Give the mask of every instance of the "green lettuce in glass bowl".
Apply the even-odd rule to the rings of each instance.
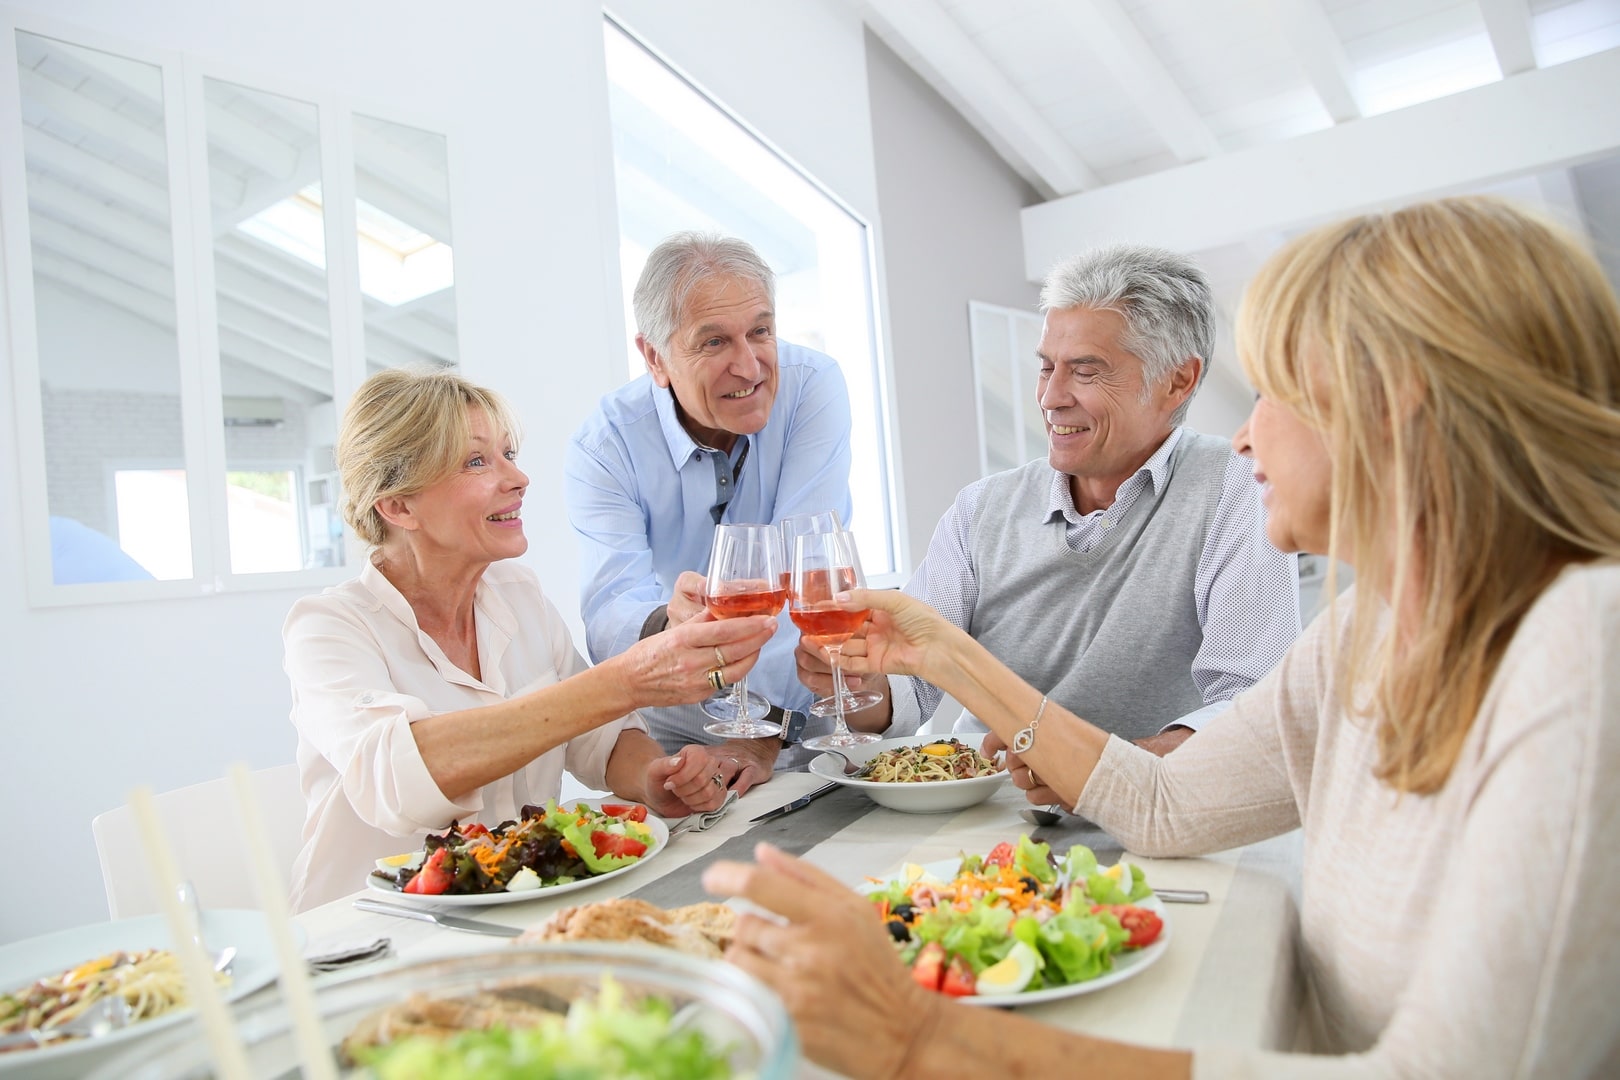
[[[774,994],[733,966],[651,947],[597,943],[553,943],[413,962],[321,985],[315,996],[325,1038],[338,1056],[345,1077],[385,1080],[506,1080],[595,1075],[623,1080],[790,1080],[800,1057],[790,1018]],[[92,1080],[198,1080],[212,1076],[209,1049],[197,1024],[139,1043],[92,1074]],[[233,1014],[255,1077],[297,1076],[298,1054],[285,1005],[273,996],[238,1007]]]

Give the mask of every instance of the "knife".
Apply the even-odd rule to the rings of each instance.
[[[834,782],[822,786],[784,805],[751,819],[749,823],[756,823],[768,821],[803,808],[815,800],[839,788],[841,784]]]
[[[412,908],[365,898],[358,898],[353,901],[353,907],[360,910],[422,921],[431,922],[444,927],[461,931],[505,937],[516,937],[524,931],[520,928],[422,909]]]

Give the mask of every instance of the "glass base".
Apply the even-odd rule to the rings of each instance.
[[[873,691],[846,692],[843,701],[843,712],[847,714],[873,707],[883,701],[881,693]],[[811,715],[824,718],[837,715],[835,697],[829,696],[814,701],[808,710]],[[872,740],[857,740],[863,742]]]
[[[816,750],[859,745],[879,741],[882,735],[871,732],[850,731],[841,733],[834,732],[804,740],[803,745],[808,748]]]
[[[718,721],[737,721],[741,710],[737,689],[735,685],[727,692],[710,697],[701,704],[705,714]],[[770,712],[770,702],[759,694],[748,692],[747,719],[755,721],[761,720]]]
[[[780,735],[782,731],[781,725],[774,722],[761,722],[753,720],[739,720],[734,717],[730,720],[713,722],[705,725],[703,730],[710,734],[728,738],[761,738]]]

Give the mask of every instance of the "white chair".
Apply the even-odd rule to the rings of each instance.
[[[181,874],[193,883],[203,908],[258,908],[237,800],[228,777],[157,794],[154,801]],[[103,875],[110,917],[117,920],[161,911],[151,883],[133,809],[126,804],[93,818],[92,829]],[[251,777],[271,844],[271,852],[285,884],[302,844],[305,807],[295,763],[254,772]]]

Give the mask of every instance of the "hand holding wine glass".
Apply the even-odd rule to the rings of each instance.
[[[722,524],[717,526],[706,583],[705,605],[716,620],[778,613],[786,600],[782,579],[784,566],[779,530],[770,525]],[[780,734],[780,724],[761,721],[770,705],[756,695],[748,695],[745,676],[733,686],[734,697],[711,698],[703,707],[717,721],[704,726],[707,733],[738,738],[757,738]]]
[[[789,592],[789,615],[806,640],[826,651],[831,662],[834,685],[830,710],[836,721],[833,733],[804,741],[812,749],[849,746],[878,740],[876,733],[850,731],[846,723],[844,702],[849,693],[843,682],[840,661],[843,645],[864,625],[870,614],[869,610],[845,610],[837,601],[838,594],[866,586],[852,533],[836,532],[801,534],[795,541]]]

